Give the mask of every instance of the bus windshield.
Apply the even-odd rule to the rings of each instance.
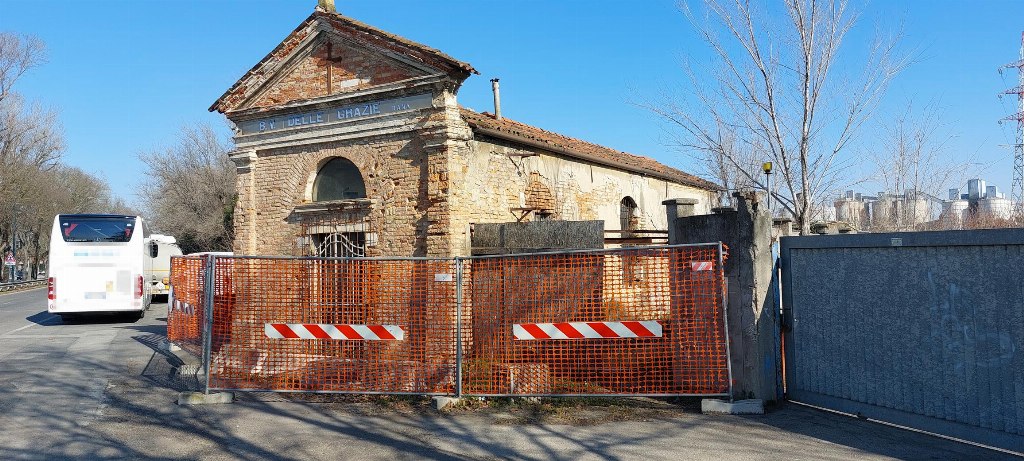
[[[127,242],[131,240],[135,224],[135,218],[127,216],[87,216],[61,215],[59,219],[60,223],[61,234],[65,242]]]

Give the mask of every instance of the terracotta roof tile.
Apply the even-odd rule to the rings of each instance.
[[[706,190],[716,191],[722,188],[711,182],[660,163],[652,159],[616,150],[528,125],[505,118],[498,120],[488,113],[480,113],[464,108],[460,108],[462,117],[473,129],[487,135],[514,141],[527,141],[539,148],[548,150],[576,158],[659,178]]]

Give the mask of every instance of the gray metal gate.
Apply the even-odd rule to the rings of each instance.
[[[1024,229],[785,237],[780,241],[784,300],[786,380],[789,399],[1015,451],[1024,451]]]

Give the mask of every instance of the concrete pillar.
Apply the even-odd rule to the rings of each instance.
[[[778,330],[778,319],[772,285],[774,262],[771,250],[773,223],[763,200],[765,194],[754,192],[737,192],[732,195],[737,199],[736,230],[738,239],[730,249],[729,259],[735,266],[729,279],[729,303],[727,308],[730,321],[729,335],[732,340],[732,360],[737,398],[753,398],[768,401],[775,400],[778,394],[777,384]]]
[[[729,324],[728,336],[730,343],[735,397],[761,399],[767,401],[777,400],[778,353],[777,318],[771,282],[774,264],[771,252],[772,232],[772,220],[764,201],[764,194],[753,192],[738,192],[732,195],[737,199],[735,209],[725,208],[717,209],[715,214],[673,217],[669,210],[669,244],[722,242],[728,246],[729,254],[725,264],[728,295],[727,313]]]
[[[677,227],[674,224],[678,218],[693,216],[695,212],[695,207],[698,202],[696,199],[678,198],[664,200],[662,203],[666,208],[670,244],[675,241],[674,236]]]

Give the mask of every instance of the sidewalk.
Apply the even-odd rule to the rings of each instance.
[[[123,440],[132,456],[216,459],[597,459],[609,460],[656,459],[734,460],[783,459],[847,460],[852,459],[1018,459],[998,452],[791,404],[763,416],[706,416],[695,412],[693,403],[676,405],[650,400],[633,401],[620,399],[609,405],[592,399],[585,404],[498,404],[443,413],[432,410],[426,398],[372,398],[263,393],[241,394],[235,404],[194,407],[175,406],[173,390],[152,386],[143,379],[128,379],[108,389],[109,406],[94,430],[101,431],[104,439]]]

